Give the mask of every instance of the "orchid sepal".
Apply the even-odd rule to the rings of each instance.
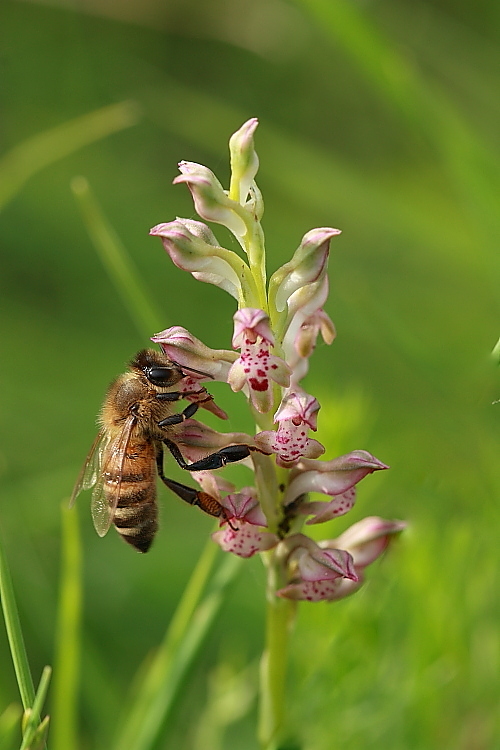
[[[237,358],[237,354],[231,350],[213,349],[207,346],[186,329],[180,326],[173,326],[151,337],[152,341],[159,344],[163,351],[170,359],[181,367],[203,373],[207,378],[223,382],[227,382],[227,375],[232,365]]]

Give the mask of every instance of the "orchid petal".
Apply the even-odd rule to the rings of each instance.
[[[268,550],[276,546],[279,541],[278,537],[270,532],[263,531],[258,527],[241,521],[238,529],[233,529],[229,526],[212,534],[212,538],[224,551],[231,552],[241,557],[246,558],[253,556],[255,553]]]
[[[355,570],[352,556],[346,550],[332,549],[326,549],[322,550],[318,547],[312,554],[308,551],[304,551],[301,555],[298,562],[298,567],[302,579],[309,581],[316,581],[335,578],[341,576],[357,581],[357,576]]]
[[[258,335],[269,344],[274,345],[274,336],[270,327],[269,317],[263,310],[256,308],[244,308],[237,311],[233,316],[234,324],[234,332],[232,342],[233,348],[237,349],[242,347],[245,343],[245,339],[250,343],[256,343]]]
[[[296,583],[292,583],[277,591],[276,595],[280,597],[295,600],[315,601],[330,600],[335,599],[340,586],[344,579],[338,578],[334,580],[312,581],[300,581]]]
[[[307,526],[328,521],[341,516],[345,514],[351,510],[355,503],[356,493],[354,486],[342,494],[334,496],[330,502],[316,502],[304,503],[299,512],[309,515],[312,514],[315,516],[306,522]],[[344,548],[344,546],[339,544],[339,547]]]

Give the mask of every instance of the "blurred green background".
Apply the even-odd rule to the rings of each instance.
[[[499,474],[500,380],[490,354],[500,333],[499,192],[499,6],[496,2],[284,0],[95,1],[31,3],[0,2],[1,75],[1,168],[2,413],[0,530],[13,578],[30,662],[36,681],[44,664],[54,663],[61,551],[61,512],[95,433],[95,417],[107,385],[148,338],[136,326],[95,251],[70,188],[74,176],[86,177],[104,214],[128,250],[158,314],[158,328],[181,324],[214,348],[230,348],[234,300],[172,266],[149,227],[177,216],[195,216],[188,190],[171,185],[181,158],[206,164],[228,185],[228,137],[251,115],[261,120],[256,136],[270,272],[286,261],[310,227],[336,226],[344,233],[332,243],[329,310],[339,332],[333,347],[318,345],[305,385],[322,403],[317,436],[331,456],[364,447],[393,468],[362,483],[354,511],[320,533],[333,536],[366,514],[406,519],[411,526],[391,552],[370,571],[369,582],[352,600],[300,607],[292,644],[288,700],[292,741],[287,749],[489,750],[500,747],[497,713],[499,693]],[[78,749],[112,748],[136,671],[160,641],[213,524],[160,489],[162,527],[149,555],[137,556],[112,532],[102,541],[91,528],[88,494],[78,499],[83,542],[84,598]],[[263,641],[264,575],[259,559],[244,563],[156,747],[214,750],[255,748],[255,669]],[[0,712],[19,698],[5,633],[0,627]],[[230,415],[228,430],[250,429],[242,398],[216,383],[213,390]]]

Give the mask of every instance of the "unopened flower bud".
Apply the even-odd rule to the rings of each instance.
[[[178,219],[171,222],[157,225],[150,230],[150,235],[160,237],[166,251],[176,266],[191,273],[198,280],[213,284],[222,288],[241,303],[245,298],[245,294],[251,293],[252,285],[250,270],[244,261],[235,253],[219,246],[215,237],[209,228],[201,222],[183,219]]]
[[[292,296],[303,287],[318,281],[326,272],[329,250],[330,239],[334,236],[340,234],[341,230],[330,228],[318,228],[310,231],[304,236],[300,245],[289,262],[285,264],[274,273],[269,282],[269,297],[274,304],[278,312],[284,311],[286,307],[297,309],[297,305],[293,303]],[[304,299],[302,305],[308,300]]]
[[[253,136],[258,124],[257,118],[252,118],[245,123],[240,129],[231,136],[229,143],[231,159],[231,186],[230,193],[232,197],[242,205],[246,204],[248,194],[259,167],[259,161],[254,147]]]
[[[191,191],[196,210],[199,216],[206,220],[225,225],[235,236],[242,237],[246,232],[246,225],[240,214],[240,204],[230,199],[211,170],[204,166],[193,162],[182,161],[179,165],[180,175],[174,179],[173,184],[186,183]]]

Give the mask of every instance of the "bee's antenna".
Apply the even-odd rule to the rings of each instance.
[[[212,375],[208,373],[189,367],[182,365],[178,365],[182,371],[186,370],[190,372],[194,372],[195,373],[211,379],[214,379]]]

